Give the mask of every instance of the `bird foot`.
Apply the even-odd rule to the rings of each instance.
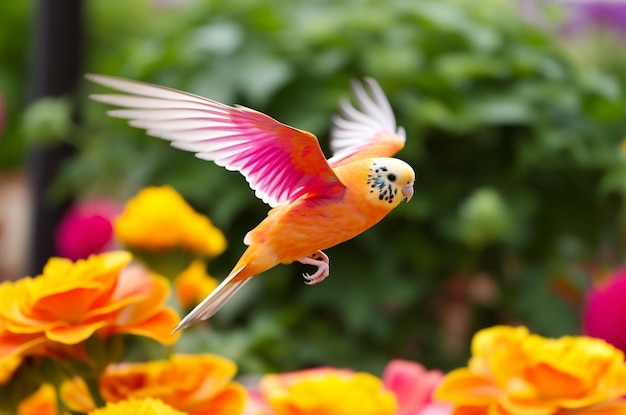
[[[329,257],[321,251],[317,251],[310,256],[299,259],[299,262],[306,265],[312,265],[317,267],[317,271],[311,275],[303,272],[303,276],[305,280],[305,284],[309,285],[313,285],[317,284],[321,282],[328,277],[329,273]]]

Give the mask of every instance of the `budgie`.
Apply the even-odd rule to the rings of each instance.
[[[329,257],[322,251],[357,236],[377,223],[403,200],[409,201],[413,197],[415,173],[407,162],[391,157],[403,148],[406,140],[405,130],[397,125],[391,106],[378,83],[370,78],[352,84],[354,105],[350,100],[341,100],[339,113],[332,119],[331,142],[332,158],[326,159],[316,137],[311,133],[285,125],[267,115],[242,106],[230,106],[192,94],[164,87],[116,77],[87,74],[87,79],[123,93],[90,95],[91,99],[123,108],[108,111],[108,115],[129,120],[131,126],[145,129],[148,135],[169,140],[174,147],[192,152],[200,159],[210,160],[227,169],[241,172],[258,197],[272,208],[265,219],[245,235],[243,242],[247,248],[228,276],[173,329],[179,330],[212,316],[251,278],[280,264],[288,264],[296,261],[317,267],[313,274],[302,274],[306,283],[312,285],[323,281],[329,274]]]

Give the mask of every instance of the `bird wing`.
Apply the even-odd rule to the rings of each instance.
[[[367,89],[359,82],[353,81],[352,86],[356,107],[347,100],[341,100],[339,114],[333,118],[333,122],[330,145],[333,155],[328,161],[331,166],[335,167],[355,161],[373,157],[391,157],[403,148],[406,138],[405,130],[401,127],[397,127],[395,117],[390,105],[379,84],[373,78],[365,78]]]
[[[172,146],[195,153],[196,157],[213,161],[229,170],[235,170],[242,173],[258,198],[273,207],[279,204],[290,203],[304,195],[333,195],[345,188],[335,174],[325,157],[317,139],[313,134],[287,126],[266,115],[242,106],[232,107],[203,97],[164,87],[116,77],[88,74],[86,79],[119,91],[125,94],[96,94],[90,96],[93,100],[125,108],[108,111],[108,115],[129,120],[129,124],[136,127],[146,129],[146,134],[172,141]]]

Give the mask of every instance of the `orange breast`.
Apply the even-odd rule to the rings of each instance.
[[[341,198],[333,199],[301,199],[290,205],[275,207],[269,214],[250,234],[251,244],[261,244],[267,256],[275,255],[277,262],[289,263],[310,255],[316,251],[329,248],[353,238],[379,222],[393,208],[389,206],[374,206],[368,204],[364,195],[367,191],[367,169],[353,167],[337,169],[338,176],[346,186],[346,190]]]

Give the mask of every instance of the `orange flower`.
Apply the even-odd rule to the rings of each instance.
[[[177,248],[182,248],[201,255],[216,256],[222,253],[226,248],[226,240],[222,232],[205,216],[194,211],[176,190],[169,186],[145,188],[127,202],[124,212],[117,219],[114,224],[115,234],[122,243],[129,247],[147,250],[167,250]]]
[[[231,381],[236,372],[236,365],[227,359],[213,355],[174,355],[167,361],[152,361],[144,363],[126,363],[109,365],[100,378],[100,389],[102,397],[107,401],[116,402],[130,397],[139,398],[153,397],[159,399],[175,408],[193,415],[214,414],[222,414],[235,415],[241,413],[246,397],[245,390],[238,384]]]
[[[176,278],[175,283],[175,289],[180,303],[183,308],[188,308],[194,306],[211,293],[218,286],[218,281],[207,274],[206,263],[201,260],[194,260],[187,269]]]
[[[35,393],[20,402],[17,409],[17,415],[56,415],[58,414],[56,393],[53,386],[49,384],[43,384]]]
[[[45,267],[42,275],[35,278],[28,277],[14,282],[4,282],[0,288],[0,361],[21,355],[46,354],[61,357],[85,358],[81,344],[94,334],[104,338],[116,333],[134,334],[148,337],[165,344],[172,344],[178,337],[168,334],[178,319],[176,312],[163,306],[169,293],[169,284],[164,278],[151,275],[136,266],[125,268],[132,256],[124,252],[110,252],[72,263],[69,259],[52,258]]]
[[[109,403],[104,407],[90,412],[89,415],[186,415],[186,414],[175,409],[159,400],[150,398],[138,399],[130,399],[116,403]]]
[[[22,362],[22,357],[17,355],[12,356],[5,359],[0,359],[0,386],[6,384],[11,378],[13,374],[19,367]]]
[[[384,388],[381,379],[366,373],[357,373],[347,370],[327,368],[319,368],[278,375],[266,375],[261,381],[260,388],[261,394],[276,415],[391,415],[395,413],[397,404],[393,394]]]
[[[87,385],[81,377],[72,377],[62,382],[59,392],[60,399],[61,399],[65,406],[73,412],[86,413],[96,409],[96,405],[90,392]]]
[[[474,337],[472,347],[473,355],[467,368],[457,369],[446,376],[435,394],[436,399],[452,402],[456,405],[453,415],[621,415],[626,414],[626,401],[620,398],[626,394],[626,366],[623,353],[601,340],[587,337],[563,337],[559,339],[548,339],[530,334],[526,328],[501,326],[483,330]]]

